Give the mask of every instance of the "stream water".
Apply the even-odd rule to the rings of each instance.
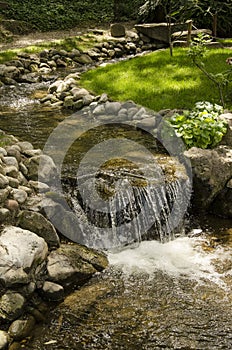
[[[97,275],[81,288],[74,291],[60,305],[52,306],[47,318],[47,322],[39,325],[28,339],[20,344],[19,349],[78,349],[121,350],[190,349],[215,350],[232,348],[232,310],[231,306],[232,298],[231,292],[232,280],[231,270],[232,260],[231,254],[232,246],[232,220],[224,220],[209,216],[200,218],[189,216],[185,235],[179,233],[174,241],[161,243],[155,240],[143,241],[119,251],[108,253],[110,265],[106,271]],[[42,148],[51,132],[67,116],[60,112],[42,109],[30,97],[34,89],[45,89],[46,85],[33,87],[24,85],[18,88],[10,87],[1,91],[0,102],[0,128],[22,140],[31,141],[35,147]],[[82,137],[75,145],[74,151],[67,155],[64,167],[64,177],[70,175],[86,150],[104,135],[102,128],[99,133],[93,132],[87,135],[86,142]],[[144,134],[136,137],[145,138]]]

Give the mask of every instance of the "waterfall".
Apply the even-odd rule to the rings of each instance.
[[[94,177],[91,175],[78,178],[70,193],[74,212],[79,218],[81,222],[88,222],[88,226],[84,225],[86,245],[92,247],[110,250],[118,250],[131,245],[135,246],[144,240],[157,240],[164,242],[174,239],[176,233],[180,234],[182,225],[191,187],[187,176],[183,173],[180,177],[173,176],[173,178],[156,177],[148,178],[131,169],[116,169],[100,170]],[[93,191],[93,180],[95,192]],[[83,189],[80,191],[79,185]]]

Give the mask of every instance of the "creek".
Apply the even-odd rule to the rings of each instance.
[[[164,349],[216,349],[232,349],[232,310],[231,306],[232,298],[231,292],[232,280],[231,271],[232,221],[208,216],[196,217],[192,215],[187,215],[185,229],[175,233],[175,239],[170,241],[166,240],[162,243],[151,235],[147,241],[141,238],[133,240],[133,245],[108,253],[110,265],[107,270],[91,279],[86,285],[72,293],[59,305],[52,305],[45,324],[40,324],[26,341],[20,345],[20,349],[97,349],[101,350],[116,349],[134,350],[141,349],[147,350]],[[34,86],[22,84],[18,87],[5,87],[0,98],[1,111],[0,128],[22,140],[29,141],[36,147],[43,148],[49,136],[62,120],[70,114],[55,110],[43,109],[31,97],[36,89],[46,89],[46,83]],[[77,166],[87,151],[104,139],[105,131],[101,129],[88,132],[77,141],[65,158],[62,176],[72,178],[76,171]],[[138,144],[140,139],[147,148],[151,141],[144,133],[136,134],[130,129],[129,133]],[[63,144],[66,135],[62,135],[59,143]],[[125,137],[125,130],[120,130],[120,135]],[[155,153],[160,149],[150,145]],[[64,187],[73,194],[65,182]],[[128,148],[127,153],[133,151]]]

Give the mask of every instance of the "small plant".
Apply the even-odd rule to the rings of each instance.
[[[207,50],[207,49],[206,45],[211,42],[211,40],[210,36],[206,34],[200,33],[192,42],[189,49],[188,54],[192,61],[198,69],[200,69],[209,80],[213,82],[218,90],[220,97],[220,101],[223,107],[225,107],[225,89],[227,89],[229,84],[231,81],[232,69],[227,70],[223,72],[215,73],[208,72],[202,60],[206,56]]]
[[[196,102],[195,107],[192,111],[186,111],[182,114],[176,114],[172,116],[168,121],[175,130],[177,136],[182,138],[188,148],[195,147],[193,146],[205,149],[206,148],[212,148],[216,146],[221,140],[223,136],[227,130],[227,124],[223,119],[219,119],[219,115],[223,112],[223,107],[216,104],[212,104],[204,101],[205,102]]]

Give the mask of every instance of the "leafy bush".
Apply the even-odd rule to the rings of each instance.
[[[122,1],[110,0],[104,0],[100,1],[96,0],[86,0],[82,1],[74,0],[26,0],[22,1],[14,0],[8,0],[9,8],[5,9],[0,9],[0,14],[10,19],[25,21],[25,20],[36,28],[43,31],[69,28],[91,22],[98,23],[107,23],[114,20],[116,8],[118,12],[117,15],[118,16],[117,20],[127,19],[128,20],[136,18],[137,10],[140,5],[142,0],[131,0],[128,4]]]
[[[176,114],[172,116],[168,121],[175,130],[177,136],[182,138],[188,148],[194,147],[205,148],[212,148],[216,146],[221,140],[223,136],[227,130],[227,123],[219,118],[219,115],[223,112],[223,108],[216,104],[212,104],[208,102],[197,102],[194,109],[191,111],[186,111],[182,114]]]

